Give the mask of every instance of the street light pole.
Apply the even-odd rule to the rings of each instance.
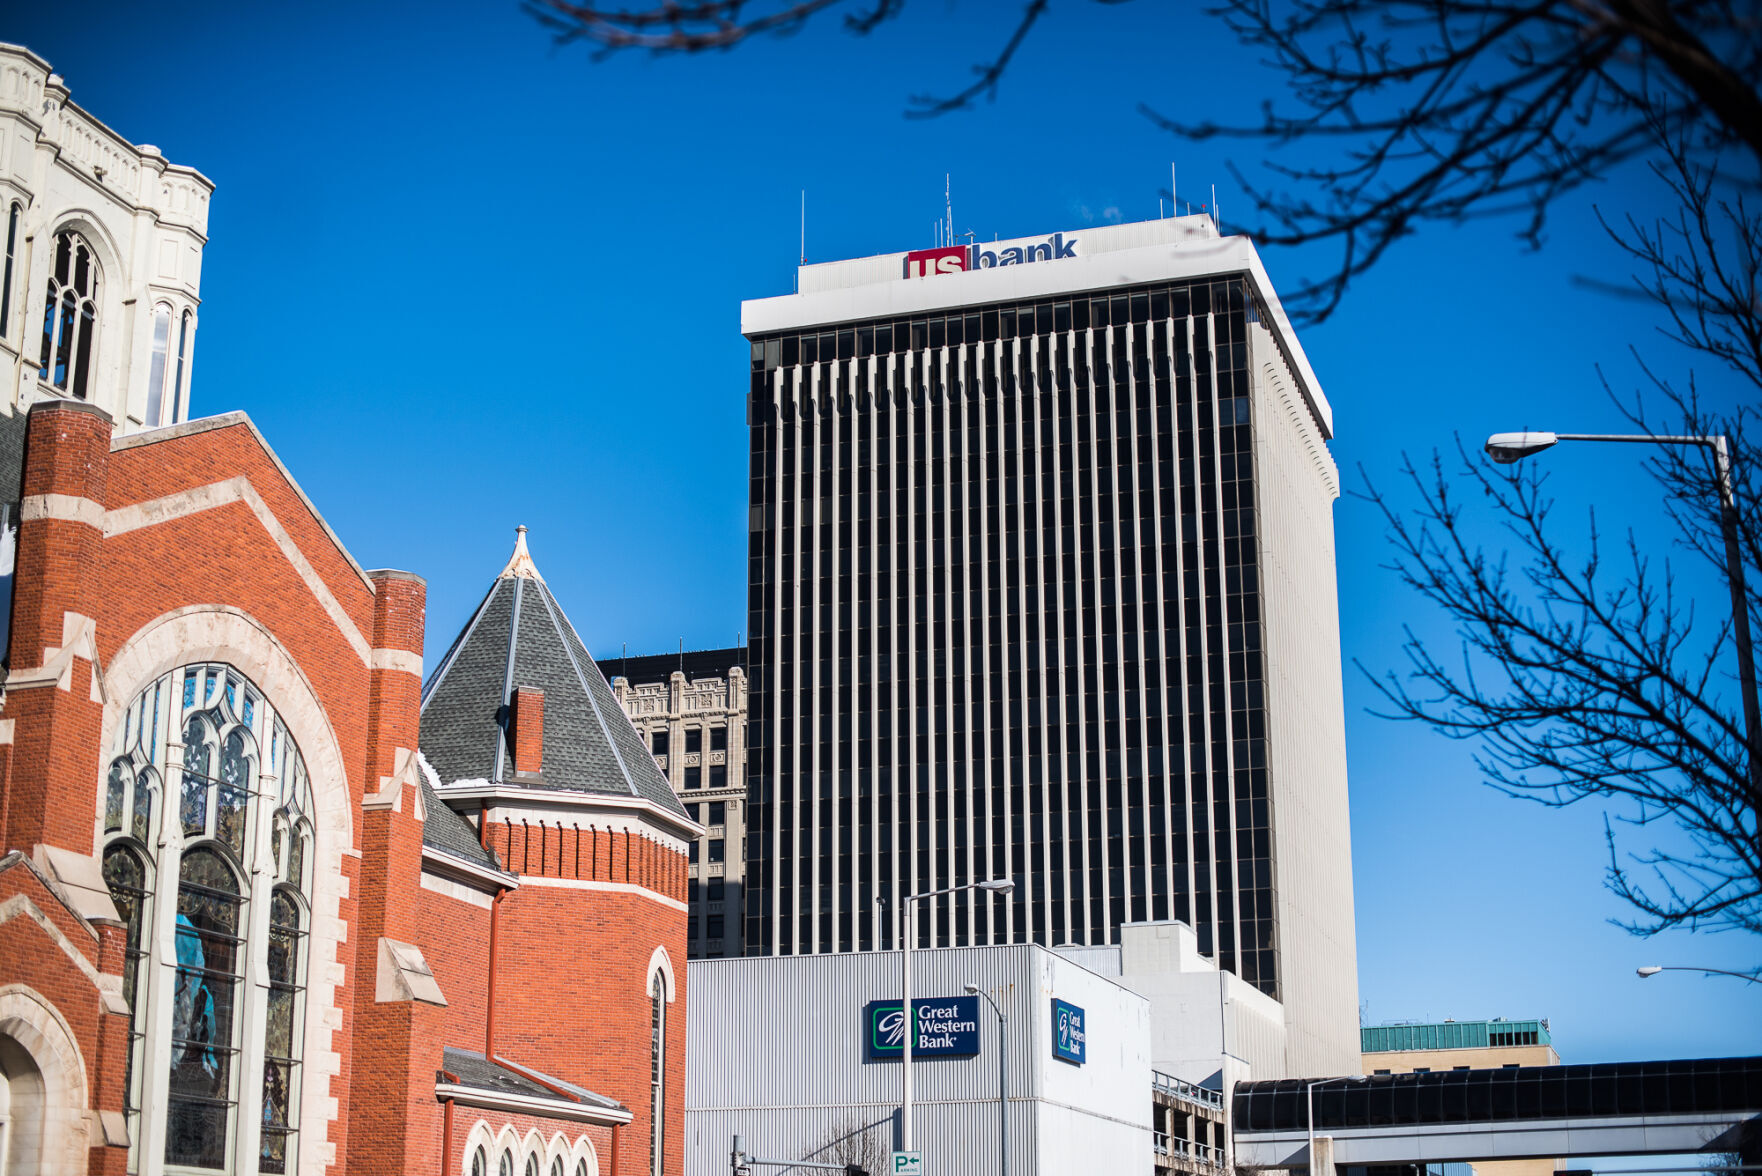
[[[1305,1087],[1306,1097],[1306,1116],[1308,1139],[1308,1150],[1306,1156],[1306,1163],[1311,1176],[1317,1176],[1315,1169],[1315,1128],[1313,1098],[1313,1092],[1316,1087],[1335,1082],[1362,1082],[1368,1080],[1364,1075],[1348,1075],[1321,1079],[1307,1083]]]
[[[1758,821],[1758,839],[1762,842],[1762,704],[1759,699],[1733,477],[1728,440],[1725,435],[1655,435],[1561,434],[1543,432],[1496,433],[1487,439],[1485,450],[1494,461],[1509,465],[1562,441],[1579,441],[1701,446],[1713,450],[1720,503],[1720,523],[1724,544],[1732,611],[1734,643],[1737,655],[1752,806]]]
[[[1005,1016],[996,1001],[976,984],[969,981],[964,987],[967,993],[981,996],[993,1009],[997,1016],[999,1024],[999,1097],[1000,1117],[999,1122],[1001,1167],[1000,1176],[1009,1176],[1009,1156],[1007,1126],[1007,1033]]]
[[[915,1034],[915,1017],[911,1002],[910,952],[915,935],[915,903],[921,900],[976,889],[1006,896],[1014,890],[1014,881],[1007,879],[992,879],[905,896],[901,903],[899,920],[903,928],[901,944],[903,1037],[902,1042],[902,1102],[901,1117],[902,1151],[914,1151],[912,1104],[913,1088],[911,1059],[913,1038]]]
[[[1663,971],[1686,971],[1735,977],[1753,983],[1762,983],[1762,975],[1715,968],[1692,966],[1669,966],[1652,965],[1636,968],[1637,975],[1644,979]]]

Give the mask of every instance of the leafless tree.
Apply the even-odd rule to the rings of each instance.
[[[814,1147],[805,1158],[817,1162],[856,1166],[875,1176],[879,1176],[887,1170],[890,1157],[888,1134],[891,1130],[891,1118],[884,1118],[870,1123],[857,1114],[845,1114],[832,1122],[818,1138]]]
[[[1419,507],[1409,512],[1373,487],[1366,496],[1383,511],[1401,578],[1455,621],[1462,652],[1447,659],[1409,633],[1407,671],[1374,677],[1392,713],[1478,743],[1477,761],[1487,781],[1509,794],[1561,806],[1590,801],[1606,804],[1610,887],[1637,912],[1628,927],[1644,934],[1674,925],[1762,933],[1762,808],[1731,666],[1732,620],[1716,606],[1709,622],[1679,593],[1670,561],[1642,548],[1629,532],[1610,552],[1593,516],[1580,555],[1550,522],[1554,503],[1539,463],[1500,472],[1476,454],[1460,450],[1453,462],[1438,456],[1403,469]],[[1611,397],[1639,433],[1726,434],[1732,442],[1743,561],[1752,570],[1762,562],[1761,456],[1747,428],[1762,397],[1762,226],[1743,195],[1721,196],[1718,176],[1685,145],[1666,141],[1655,175],[1677,198],[1679,212],[1651,225],[1632,217],[1605,227],[1637,263],[1633,291],[1662,308],[1664,334],[1715,361],[1742,391],[1727,412],[1703,411],[1693,382],[1683,388],[1653,373],[1651,403],[1663,403],[1666,420],[1652,419],[1645,398]],[[1726,564],[1714,468],[1699,449],[1660,446],[1649,463],[1683,544],[1724,576]],[[1623,824],[1671,826],[1677,833],[1632,856],[1622,853],[1614,830]],[[1505,532],[1497,554],[1487,551],[1488,525]],[[1757,613],[1756,572],[1749,571],[1749,611]]]
[[[1179,122],[1143,104],[1145,115],[1184,138],[1239,140],[1267,158],[1261,171],[1237,170],[1258,222],[1246,230],[1264,246],[1333,245],[1325,271],[1288,294],[1300,317],[1323,321],[1397,243],[1431,225],[1515,216],[1521,240],[1539,249],[1558,201],[1587,186],[1621,178],[1602,225],[1633,262],[1634,282],[1619,291],[1656,307],[1660,332],[1710,367],[1719,392],[1702,404],[1707,368],[1674,378],[1640,362],[1651,382],[1646,396],[1612,395],[1636,427],[1730,437],[1749,586],[1762,586],[1762,452],[1749,427],[1762,401],[1762,228],[1756,211],[1762,167],[1762,7],[1749,0],[1222,0],[1210,11],[1263,56],[1285,92],[1245,125]],[[1463,650],[1447,659],[1410,635],[1406,672],[1373,675],[1392,713],[1476,742],[1486,779],[1509,793],[1554,805],[1603,804],[1609,824],[1609,885],[1633,907],[1635,932],[1682,926],[1762,932],[1762,808],[1730,667],[1731,625],[1722,608],[1699,611],[1680,594],[1669,559],[1627,536],[1610,552],[1593,518],[1587,539],[1563,541],[1540,465],[1499,472],[1469,451],[1405,465],[1415,509],[1370,489],[1389,526],[1398,574],[1456,623]],[[756,34],[791,31],[834,8],[857,35],[903,15],[902,0],[714,0],[617,11],[574,0],[529,0],[558,35],[615,51],[689,52],[734,46]],[[1726,568],[1712,470],[1702,450],[1661,448],[1650,464],[1686,550]],[[1030,0],[1000,17],[998,53],[952,96],[914,98],[914,113],[943,114],[994,96],[1019,47],[1046,16],[1048,0]],[[1645,166],[1674,198],[1676,213],[1657,221],[1618,206],[1632,173]],[[1616,841],[1621,823],[1674,829],[1631,856]],[[1492,554],[1485,523],[1505,532]],[[1154,77],[1128,82],[1153,93]]]

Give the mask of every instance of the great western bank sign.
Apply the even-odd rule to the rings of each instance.
[[[912,1050],[914,1058],[970,1057],[979,1054],[978,996],[916,998],[912,1001],[916,1015]],[[870,1001],[864,1008],[865,1059],[869,1061],[896,1061],[901,1059],[906,1026],[901,1001]]]
[[[984,245],[953,246],[908,252],[905,256],[903,277],[910,278],[1078,257],[1078,238],[1056,233],[1042,241]]]

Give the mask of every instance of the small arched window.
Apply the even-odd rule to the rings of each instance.
[[[174,423],[188,416],[188,399],[185,377],[192,318],[192,312],[186,309],[181,317],[177,348],[175,373],[169,396],[169,419],[164,423]]]
[[[575,1172],[575,1176],[589,1176],[589,1171],[588,1164],[586,1159],[581,1159],[577,1161]]]
[[[514,1155],[511,1148],[505,1148],[501,1155],[498,1166],[498,1176],[514,1176]]]
[[[565,1169],[565,1163],[563,1157],[555,1157],[552,1162],[550,1176],[566,1176]]]
[[[21,213],[21,205],[15,202],[10,206],[5,241],[4,273],[0,283],[0,340],[8,337],[10,322],[10,306],[17,251],[18,235]]]
[[[143,424],[150,428],[166,423],[161,420],[169,354],[169,342],[172,314],[170,306],[162,304],[154,309],[149,365],[147,399]]]
[[[44,328],[38,377],[58,390],[78,399],[87,399],[93,358],[101,272],[94,254],[85,239],[73,230],[63,230],[55,235],[52,265],[45,300]]]
[[[540,1169],[540,1159],[537,1154],[530,1154],[527,1159],[524,1176],[541,1176]]]
[[[651,1112],[650,1169],[652,1176],[664,1176],[664,1138],[665,1064],[666,1034],[665,980],[658,970],[652,977],[651,989]]]
[[[484,1149],[481,1145],[473,1150],[470,1167],[470,1176],[488,1176],[487,1156]]]

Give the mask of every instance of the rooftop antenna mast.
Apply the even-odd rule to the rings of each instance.
[[[805,265],[805,188],[801,194],[801,219],[800,242],[800,264]]]
[[[952,246],[954,242],[954,235],[952,213],[951,180],[951,173],[945,173],[945,239],[942,243],[946,246]]]
[[[1171,160],[1171,178],[1170,211],[1171,216],[1179,216],[1177,179],[1176,164]]]

